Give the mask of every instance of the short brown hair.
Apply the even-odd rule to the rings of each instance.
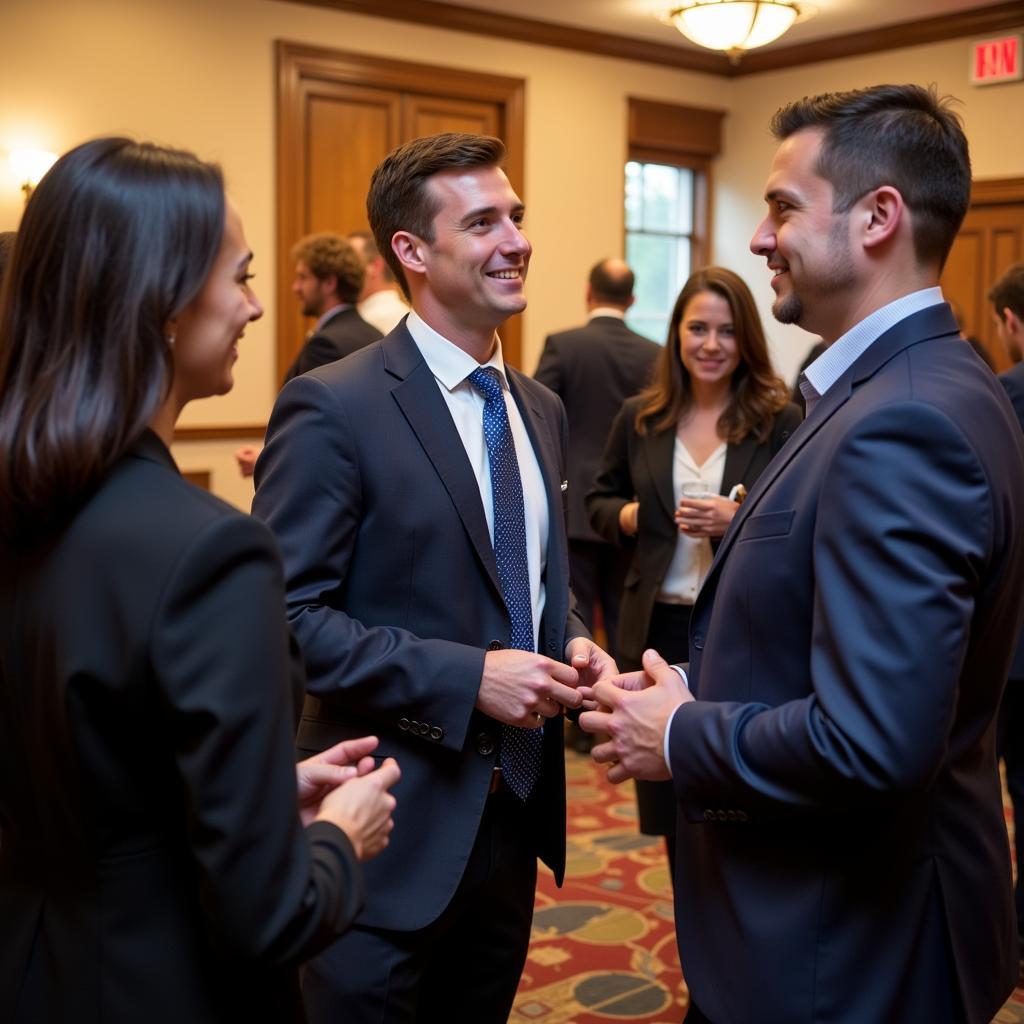
[[[362,243],[363,249],[361,254],[366,267],[381,255],[371,232],[367,231],[354,231],[347,235],[348,241],[358,240]],[[382,277],[386,280],[394,281],[394,276],[389,266],[385,266]]]
[[[824,135],[816,172],[834,187],[834,212],[848,212],[861,196],[886,184],[898,189],[912,215],[914,249],[919,264],[943,266],[968,208],[971,186],[971,170],[967,141],[958,115],[950,107],[951,97],[938,97],[935,88],[909,84],[875,86],[871,88],[806,97],[780,109],[771,120],[771,131],[780,141],[802,130],[819,129]]]
[[[293,246],[291,253],[293,261],[304,263],[313,275],[322,281],[333,275],[336,279],[336,291],[341,302],[353,304],[358,300],[365,278],[365,264],[353,247],[344,237],[331,233],[318,233],[306,236]]]
[[[373,173],[367,198],[367,213],[377,246],[408,299],[408,286],[401,264],[390,244],[395,233],[403,229],[429,242],[434,242],[433,221],[439,211],[438,203],[426,187],[429,177],[451,168],[500,166],[506,154],[505,145],[496,137],[450,132],[417,139],[399,146],[380,163]]]
[[[1019,262],[1010,266],[988,293],[988,297],[992,304],[997,315],[1003,320],[1003,310],[1008,308],[1019,318],[1024,319],[1024,262]]]
[[[693,273],[682,288],[672,311],[665,348],[656,361],[653,382],[642,394],[635,421],[636,432],[642,436],[649,429],[656,433],[675,428],[679,420],[692,406],[694,400],[689,372],[683,364],[680,352],[679,327],[691,298],[705,291],[717,294],[729,304],[740,361],[732,376],[730,401],[717,423],[720,436],[730,443],[738,443],[751,433],[762,443],[770,435],[774,415],[789,401],[789,390],[773,369],[761,320],[749,288],[737,274],[725,268],[712,266]]]

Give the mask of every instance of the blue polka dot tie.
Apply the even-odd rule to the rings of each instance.
[[[493,507],[493,545],[502,591],[511,622],[510,647],[534,652],[535,648],[527,554],[523,489],[514,442],[509,422],[501,381],[496,369],[480,367],[467,377],[471,383],[484,397],[483,428],[490,466]],[[505,781],[511,791],[522,801],[526,800],[539,777],[542,761],[542,728],[527,729],[504,724],[500,752],[500,763]]]

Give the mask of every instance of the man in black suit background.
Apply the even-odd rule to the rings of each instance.
[[[595,609],[600,604],[610,653],[615,656],[618,607],[632,550],[608,543],[593,530],[583,502],[596,474],[610,427],[623,402],[640,391],[647,382],[660,346],[625,326],[624,315],[634,301],[635,274],[622,259],[603,259],[591,269],[586,290],[587,325],[549,335],[534,377],[562,398],[569,424],[568,475],[568,528],[571,580],[580,615],[589,628],[593,629]]]
[[[526,306],[524,283],[532,249],[522,229],[523,206],[500,167],[505,148],[498,139],[448,132],[400,146],[374,171],[367,206],[377,245],[411,297],[412,311],[384,340],[288,382],[277,400],[256,474],[254,513],[268,522],[282,544],[290,621],[305,657],[309,692],[298,738],[299,749],[322,749],[345,735],[377,734],[380,756],[401,752],[403,775],[392,842],[366,877],[366,905],[350,934],[308,965],[303,992],[312,1024],[407,1024],[436,1021],[505,1024],[529,946],[538,855],[561,881],[565,858],[565,790],[561,711],[581,703],[575,685],[614,674],[614,663],[590,639],[570,596],[563,491],[566,432],[565,412],[552,392],[504,364],[497,327]]]
[[[297,243],[291,253],[296,265],[292,291],[299,298],[304,316],[317,317],[317,321],[294,362],[285,374],[285,382],[316,367],[343,357],[382,337],[382,333],[360,316],[356,308],[365,279],[365,263],[350,242],[341,236],[329,233],[308,235]]]
[[[1024,766],[1024,635],[1018,644],[1010,670],[1000,712],[998,748],[1005,765],[1007,787],[1013,808],[1016,833],[1016,855],[1017,875],[1015,891],[1020,959],[1024,976],[1024,873]],[[1015,365],[999,377],[1024,430],[1024,364],[1021,360],[1024,352],[1024,261],[1011,266],[989,291],[998,335]]]

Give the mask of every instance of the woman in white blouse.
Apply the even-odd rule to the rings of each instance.
[[[696,271],[684,285],[672,312],[665,349],[656,365],[653,383],[643,393],[625,402],[611,429],[600,469],[586,502],[593,527],[609,541],[635,547],[621,602],[618,635],[618,666],[624,671],[639,669],[643,650],[653,647],[671,662],[687,662],[690,611],[713,558],[714,551],[745,494],[801,420],[800,411],[789,402],[789,390],[772,369],[763,328],[748,286],[736,274],[718,266]],[[665,836],[670,865],[674,862],[675,806],[671,783],[636,783],[642,833]]]

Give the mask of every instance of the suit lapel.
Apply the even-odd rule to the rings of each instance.
[[[728,443],[723,473],[721,493],[727,496],[735,485],[743,482],[759,445],[755,437],[751,432],[737,444]]]
[[[465,448],[434,378],[403,322],[381,343],[387,372],[398,379],[392,394],[447,490],[475,550],[500,596],[502,592],[491,540],[476,478],[465,454]]]
[[[853,391],[894,357],[912,345],[946,335],[955,335],[958,329],[948,305],[942,304],[927,308],[899,322],[874,341],[824,395],[761,475],[734,518],[721,543],[702,591],[715,575],[745,521],[753,512],[764,493],[807,443],[849,399]]]
[[[642,437],[641,443],[648,466],[649,473],[659,499],[662,504],[669,519],[674,518],[675,502],[673,486],[673,465],[675,445],[675,430],[669,429],[656,433],[650,431]]]

